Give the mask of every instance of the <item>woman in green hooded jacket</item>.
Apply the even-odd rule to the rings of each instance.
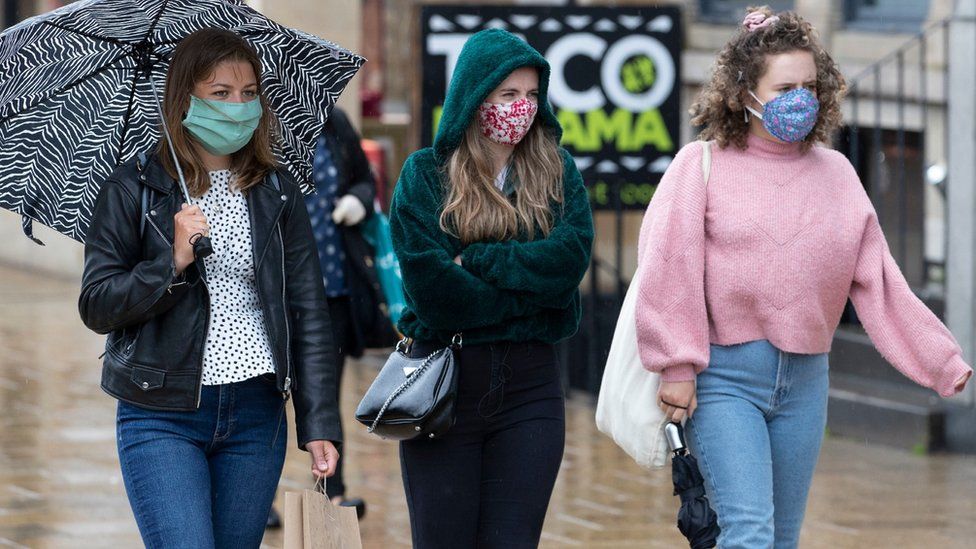
[[[391,212],[392,235],[403,277],[407,308],[398,326],[412,340],[411,356],[424,356],[450,342],[455,334],[462,334],[455,426],[441,438],[401,442],[401,463],[415,549],[471,547],[536,547],[564,449],[565,427],[563,394],[553,344],[577,332],[581,309],[578,287],[590,260],[593,228],[587,193],[572,157],[558,146],[562,131],[547,98],[550,66],[536,50],[511,33],[497,29],[478,32],[467,41],[457,61],[433,147],[417,151],[407,160],[395,190]]]

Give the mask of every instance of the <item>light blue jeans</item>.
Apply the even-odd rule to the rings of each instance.
[[[722,549],[797,548],[809,489],[824,434],[828,391],[828,355],[798,355],[781,351],[765,340],[732,346],[711,346],[710,366],[697,377],[698,408],[686,425],[689,446],[699,461],[709,499],[718,516],[721,533],[718,543]]]

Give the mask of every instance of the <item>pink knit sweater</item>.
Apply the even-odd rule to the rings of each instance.
[[[701,142],[694,142],[682,148],[665,174],[645,216],[640,234],[639,259],[640,294],[637,306],[638,345],[643,366],[670,381],[690,381],[709,364],[709,344],[730,345],[765,339],[782,351],[803,354],[828,353],[848,296],[852,299],[861,322],[881,354],[908,378],[945,396],[953,395],[955,382],[972,369],[963,361],[958,343],[934,314],[913,294],[888,249],[875,212],[852,166],[841,153],[818,146],[803,154],[797,145],[778,144],[750,135],[747,149],[712,147],[712,164],[707,190],[703,183]]]

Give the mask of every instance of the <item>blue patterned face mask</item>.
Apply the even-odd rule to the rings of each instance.
[[[767,103],[763,103],[752,91],[748,92],[764,107],[762,115],[750,107],[746,107],[751,113],[759,118],[768,132],[776,138],[789,143],[799,142],[805,139],[815,126],[818,118],[819,102],[812,92],[805,88],[800,88],[788,92],[777,97]]]
[[[190,106],[182,124],[188,131],[208,152],[220,156],[232,154],[244,147],[250,140],[260,121],[263,111],[260,100],[256,99],[243,103],[205,100],[191,95]]]

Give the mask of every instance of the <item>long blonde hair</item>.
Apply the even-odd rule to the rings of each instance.
[[[440,219],[440,228],[466,244],[483,241],[499,241],[511,239],[523,233],[532,241],[538,229],[544,237],[550,233],[554,220],[552,205],[563,203],[563,162],[555,138],[537,121],[512,153],[512,174],[516,182],[514,203],[494,186],[495,173],[487,138],[483,136],[476,120],[469,125],[458,146],[450,155],[445,165],[446,196]]]

